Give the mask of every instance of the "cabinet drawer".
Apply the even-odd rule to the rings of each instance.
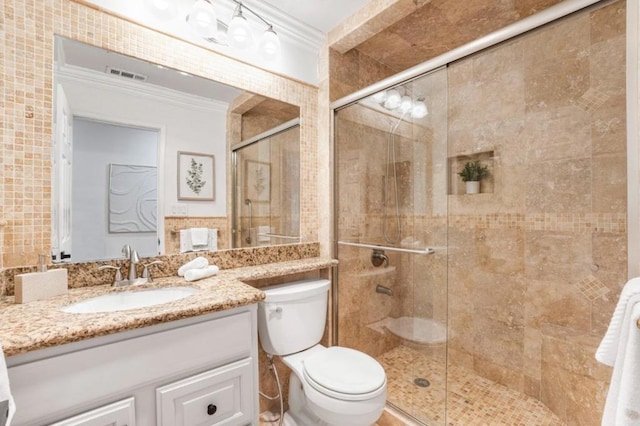
[[[135,426],[135,409],[134,398],[130,398],[101,407],[72,417],[50,425],[52,426]]]
[[[252,358],[248,358],[157,388],[156,397],[158,425],[165,426],[203,426],[226,425],[243,425],[251,422],[253,392],[252,367]]]

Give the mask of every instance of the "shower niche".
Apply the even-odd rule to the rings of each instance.
[[[464,168],[466,163],[479,161],[481,166],[486,166],[490,174],[480,182],[480,194],[487,194],[494,193],[495,187],[495,174],[496,168],[494,163],[495,157],[494,149],[470,154],[462,154],[448,158],[448,195],[466,195],[465,183],[459,175],[459,172]]]

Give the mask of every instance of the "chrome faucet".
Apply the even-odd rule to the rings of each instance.
[[[136,265],[140,263],[140,259],[137,251],[133,250],[129,244],[127,244],[122,247],[122,252],[125,258],[129,258],[130,261],[128,277],[128,280],[132,281],[137,279]]]

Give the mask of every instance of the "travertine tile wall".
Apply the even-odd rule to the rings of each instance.
[[[192,217],[167,216],[164,218],[165,240],[165,254],[176,254],[180,252],[180,236],[179,231],[185,229],[198,227],[202,227],[212,229],[218,229],[218,250],[223,250],[231,248],[231,237],[228,228],[229,218],[225,217]]]
[[[330,94],[331,100],[335,100],[365,87],[383,78],[414,66],[561,2],[561,0],[520,0],[516,2],[500,2],[493,0],[475,0],[471,3],[465,0],[434,1],[430,0],[375,0],[342,23],[329,33],[329,44],[331,48],[331,75]]]
[[[588,334],[603,335],[626,276],[626,145],[625,118],[625,2],[618,2],[598,10],[574,16],[452,65],[449,69],[449,156],[494,150],[495,189],[492,194],[450,196],[449,243],[450,247],[449,290],[450,323],[454,337],[449,346],[450,358],[496,381],[535,396],[545,395],[540,352],[544,324],[551,324]],[[595,105],[587,101],[595,94],[599,100]],[[600,409],[601,400],[591,408]]]
[[[5,0],[0,4],[3,33],[0,39],[0,80],[2,84],[2,99],[3,116],[0,123],[1,155],[0,179],[3,191],[0,200],[0,218],[7,221],[4,236],[2,256],[4,267],[35,263],[38,253],[50,251],[50,146],[51,134],[53,35],[57,34],[201,76],[299,106],[302,119],[301,134],[301,152],[305,153],[301,159],[301,228],[303,237],[307,242],[318,238],[317,179],[318,160],[317,149],[317,88],[284,78],[148,29],[69,0],[49,0],[42,2],[22,0]]]

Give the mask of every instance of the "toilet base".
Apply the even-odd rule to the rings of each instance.
[[[313,412],[310,408],[301,381],[295,372],[291,374],[289,384],[289,409],[284,415],[283,426],[344,426],[347,422],[331,423],[324,421]],[[362,425],[359,421],[357,424]]]

